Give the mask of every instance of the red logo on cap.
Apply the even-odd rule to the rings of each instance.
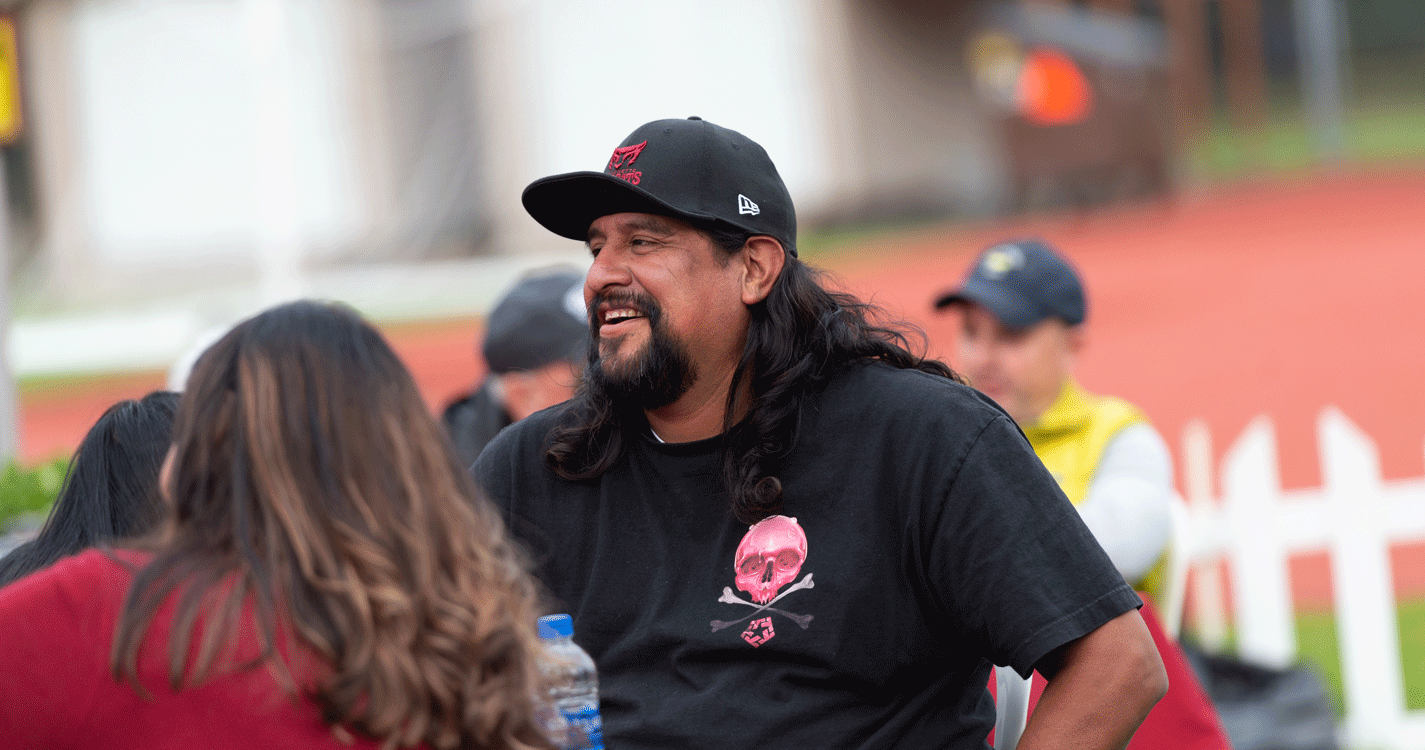
[[[613,175],[634,185],[638,185],[641,180],[642,172],[636,170],[623,168],[632,166],[648,143],[646,140],[637,144],[616,148],[609,161],[607,169],[611,171]]]
[[[626,166],[632,166],[647,144],[647,140],[630,146],[616,148],[613,152],[608,164],[608,169],[613,170],[617,170]]]

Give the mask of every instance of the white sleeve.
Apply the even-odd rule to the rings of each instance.
[[[1175,494],[1170,456],[1166,444],[1147,422],[1127,426],[1108,443],[1084,500],[1078,507],[1082,518],[1126,581],[1136,584],[1147,574],[1169,543],[1171,528],[1171,502]]]

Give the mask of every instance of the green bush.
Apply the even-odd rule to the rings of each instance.
[[[28,469],[16,463],[9,463],[0,474],[0,531],[7,529],[15,519],[25,514],[47,512],[59,493],[68,467],[68,459],[57,459]]]

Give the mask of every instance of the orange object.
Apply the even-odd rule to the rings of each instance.
[[[1077,124],[1087,119],[1093,103],[1092,89],[1076,63],[1066,54],[1053,49],[1037,48],[1026,56],[1018,81],[1017,94],[1021,115],[1034,124],[1048,126]]]

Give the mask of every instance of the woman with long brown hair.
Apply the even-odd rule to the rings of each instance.
[[[550,747],[540,722],[536,590],[493,507],[479,497],[401,363],[378,333],[352,311],[330,304],[299,302],[274,308],[240,324],[198,358],[177,412],[174,448],[162,486],[172,508],[161,530],[133,550],[85,553],[0,591],[0,737],[15,747],[350,747],[511,748]]]

